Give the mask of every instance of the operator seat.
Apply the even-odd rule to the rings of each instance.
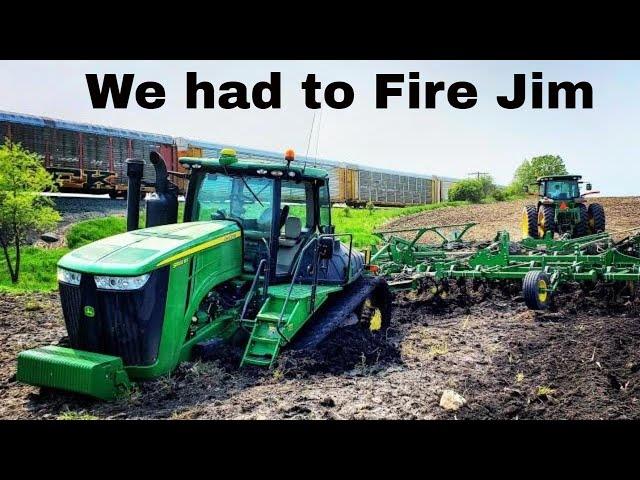
[[[288,217],[285,223],[284,228],[285,228],[284,237],[279,237],[279,245],[282,247],[293,247],[299,242],[302,231],[302,225],[300,217]]]
[[[277,267],[276,271],[277,275],[287,275],[291,273],[291,269],[297,254],[303,244],[302,239],[302,223],[300,217],[288,217],[284,226],[284,236],[279,237],[279,246],[277,258]]]

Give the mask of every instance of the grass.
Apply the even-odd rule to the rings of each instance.
[[[68,230],[66,238],[69,248],[74,249],[103,238],[125,232],[126,230],[126,218],[118,216],[110,216],[79,222]]]
[[[98,420],[98,417],[90,414],[84,411],[77,412],[75,411],[69,411],[67,410],[58,415],[57,419],[60,420]]]
[[[364,209],[356,209],[334,208],[332,212],[332,222],[336,228],[336,233],[352,233],[355,247],[365,247],[378,242],[379,238],[370,233],[391,219],[408,215],[445,208],[467,205],[467,202],[444,202],[442,203],[408,207],[382,208],[378,207],[371,211]]]
[[[18,284],[12,284],[3,258],[0,267],[0,293],[18,293],[51,292],[57,290],[56,266],[59,259],[70,250],[66,248],[51,248],[51,249],[32,247],[24,247],[21,251],[21,260],[19,280]]]
[[[93,219],[79,222],[69,229],[66,236],[68,246],[72,249],[78,248],[92,242],[114,235],[126,232],[126,218],[122,216],[108,216],[101,218]],[[184,209],[184,203],[180,203],[178,211],[178,222],[182,221]],[[142,229],[146,221],[145,212],[141,210],[139,224]]]

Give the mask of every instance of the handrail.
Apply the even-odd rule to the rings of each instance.
[[[300,252],[298,258],[297,258],[293,276],[289,289],[281,310],[276,327],[278,333],[285,342],[288,342],[289,340],[281,331],[280,326],[281,328],[282,319],[292,292],[299,270],[304,254],[309,247],[313,244],[317,243],[318,238],[315,234],[313,237],[309,239]]]
[[[349,248],[349,252],[347,265],[346,278],[343,285],[349,281],[350,277],[350,271],[353,243],[353,234],[349,233],[341,233],[339,234],[334,233],[326,234],[314,235],[301,250],[298,256],[289,289],[281,310],[276,327],[277,332],[284,341],[288,343],[289,339],[281,332],[282,321],[295,284],[304,255],[308,248],[313,244],[318,245],[319,241],[324,238],[334,238],[344,236],[350,237]],[[318,279],[319,248],[316,247],[313,264],[314,273],[314,277],[312,285],[311,302],[311,313],[315,312],[315,297],[317,289]]]
[[[249,304],[255,292],[262,268],[267,264],[267,260],[263,258],[260,262],[253,280],[251,286],[244,303],[240,318],[240,325],[246,332],[247,330],[242,323],[245,321],[245,315]],[[266,296],[266,291],[264,293]]]

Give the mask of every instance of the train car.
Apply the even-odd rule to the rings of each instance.
[[[143,191],[153,191],[154,170],[148,159],[151,149],[158,151],[164,158],[169,172],[174,174],[171,180],[177,184],[181,194],[185,191],[186,181],[181,175],[185,172],[177,160],[183,156],[202,157],[217,157],[225,146],[235,148],[239,158],[270,161],[284,160],[282,153],[204,141],[66,121],[0,111],[0,142],[7,138],[42,156],[46,168],[54,175],[60,191],[65,192],[102,194],[107,193],[114,198],[125,195],[127,187],[126,170],[126,158],[135,158],[145,160]],[[341,203],[360,208],[370,202],[378,206],[399,206],[435,203],[447,200],[449,187],[457,180],[452,178],[400,172],[363,166],[355,163],[318,158],[308,158],[306,163],[328,170],[330,177],[330,192],[333,203]],[[297,160],[304,163],[306,157],[300,155]]]
[[[362,207],[370,202],[378,206],[394,206],[417,205],[446,201],[449,187],[455,182],[453,178],[407,173],[368,167],[352,163],[319,158],[307,158],[308,165],[320,167],[328,171],[330,176],[330,193],[332,202],[345,204],[356,207]],[[178,156],[217,157],[221,149],[228,147],[236,149],[239,158],[274,161],[282,160],[282,153],[247,148],[243,147],[184,138],[176,138]],[[304,162],[306,157],[298,157],[298,161]]]
[[[169,171],[176,171],[178,167],[176,150],[171,136],[94,125],[0,111],[0,141],[4,142],[7,138],[42,156],[45,166],[53,175],[60,191],[65,192],[103,194],[107,193],[114,198],[125,194],[127,186],[126,171],[126,158],[144,159],[145,163],[143,181],[143,190],[150,191],[155,180],[153,167],[148,160],[150,151],[155,149],[163,156]]]

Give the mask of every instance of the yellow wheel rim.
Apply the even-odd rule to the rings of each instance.
[[[545,234],[545,219],[542,210],[540,210],[538,214],[538,232],[539,238],[544,238]]]
[[[382,325],[382,316],[381,311],[377,308],[376,307],[372,315],[370,323],[370,327],[369,327],[371,331],[378,331],[381,329]]]
[[[542,304],[546,303],[548,296],[547,288],[547,284],[545,280],[542,279],[538,281],[538,299]]]
[[[522,216],[521,223],[521,231],[523,238],[527,238],[529,235],[529,226],[527,210],[525,209]]]
[[[381,330],[382,326],[382,314],[380,309],[375,307],[372,302],[371,299],[367,298],[363,306],[364,311],[370,312],[369,326],[369,330],[373,332]]]

